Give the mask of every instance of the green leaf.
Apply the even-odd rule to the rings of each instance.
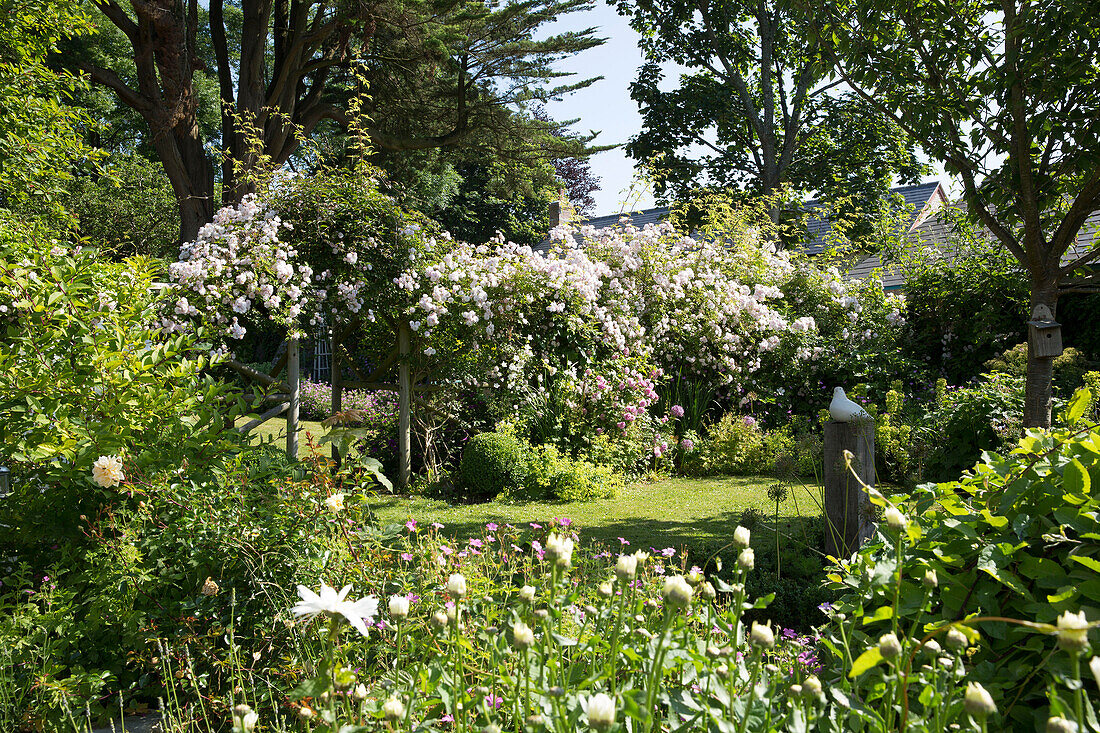
[[[1087,387],[1080,387],[1074,394],[1063,413],[1063,421],[1069,425],[1073,425],[1079,422],[1091,404],[1092,396],[1090,389]]]
[[[863,619],[863,625],[865,625],[881,621],[892,619],[894,615],[894,610],[892,606],[882,606],[875,610],[874,614]]]
[[[1081,495],[1090,493],[1091,483],[1090,475],[1077,458],[1073,458],[1065,467],[1063,473],[1063,481],[1064,489],[1067,493]]]
[[[876,666],[883,661],[883,657],[877,645],[863,652],[855,661],[849,674],[849,678],[853,679],[861,675],[868,670]]]
[[[1096,572],[1100,573],[1100,561],[1090,557],[1075,555],[1069,555],[1070,559]]]

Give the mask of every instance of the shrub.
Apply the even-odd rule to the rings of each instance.
[[[717,425],[711,426],[698,457],[689,463],[691,472],[704,475],[719,474],[731,474],[738,475],[760,473],[770,468],[773,459],[766,454],[765,437],[755,418],[731,412],[723,416]]]
[[[133,259],[121,264],[102,262],[94,251],[80,248],[40,230],[0,220],[0,332],[5,345],[0,350],[0,452],[13,475],[14,498],[0,504],[5,538],[51,543],[80,533],[80,515],[92,516],[115,505],[162,473],[241,444],[243,436],[223,429],[245,406],[228,398],[229,387],[204,373],[214,360],[202,332],[165,336],[159,327],[160,297],[152,286],[158,269],[151,260]],[[127,481],[123,486],[103,487],[92,482],[92,465],[100,456],[119,455]]]
[[[1024,386],[1022,378],[1004,373],[992,373],[984,376],[972,386],[957,388],[946,388],[941,382],[937,392],[937,400],[927,418],[930,448],[925,471],[926,477],[933,480],[948,480],[978,460],[984,450],[996,450],[1020,437]]]
[[[500,494],[524,485],[526,476],[527,460],[524,447],[514,435],[498,432],[479,434],[470,440],[463,453],[459,470],[459,486],[468,500],[477,501],[488,501]]]
[[[1076,349],[1069,347],[1053,360],[1053,384],[1056,394],[1068,396],[1084,384],[1084,374],[1088,371],[1089,363],[1084,354]],[[1026,375],[1028,344],[1024,342],[1016,345],[985,363],[986,372],[1002,372],[1022,377]]]
[[[622,476],[608,466],[596,465],[584,460],[572,460],[551,477],[551,493],[555,498],[565,501],[582,501],[612,497],[623,485]]]
[[[984,684],[996,698],[1006,701],[1001,711],[1012,730],[1040,730],[1049,710],[1046,687],[1034,676],[1040,669],[1063,681],[1073,677],[1073,654],[1058,653],[1050,637],[1061,614],[1085,611],[1095,624],[1094,611],[1100,604],[1100,542],[1100,494],[1094,488],[1100,480],[1100,426],[1076,423],[1088,407],[1089,395],[1081,389],[1064,416],[1070,427],[1047,432],[1032,430],[1003,456],[988,451],[969,474],[956,481],[920,486],[910,496],[891,497],[909,515],[903,531],[886,530],[828,577],[843,595],[836,608],[850,619],[848,642],[857,648],[872,646],[878,635],[892,630],[918,628],[932,635],[960,619],[971,619],[982,629],[981,641],[972,647],[967,658],[967,679]],[[876,491],[870,498],[881,507],[888,504]],[[1020,620],[1048,625],[1037,629],[1016,623]],[[939,587],[921,581],[931,571]]]

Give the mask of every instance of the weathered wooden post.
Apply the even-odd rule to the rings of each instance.
[[[399,370],[399,414],[398,437],[398,459],[399,469],[398,484],[403,489],[407,489],[411,481],[411,449],[410,445],[411,431],[411,391],[409,358],[410,354],[410,330],[407,322],[403,322],[399,325],[398,334]]]
[[[286,450],[289,457],[293,459],[297,457],[298,451],[298,441],[300,398],[299,339],[292,336],[289,340],[287,350],[287,379],[289,390],[289,405],[287,415],[287,435]]]
[[[824,498],[826,526],[825,553],[841,559],[850,556],[873,531],[868,497],[860,482],[870,486],[875,486],[875,443],[874,420],[868,416],[845,422],[831,420],[824,425]],[[851,470],[849,470],[846,454],[851,454]]]

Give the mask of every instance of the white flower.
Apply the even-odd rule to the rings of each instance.
[[[751,571],[754,567],[754,550],[751,548],[745,548],[740,553],[737,561],[740,568],[747,571]]]
[[[389,599],[388,606],[390,616],[396,619],[404,619],[408,616],[410,608],[409,600],[407,596],[399,595],[394,595]]]
[[[125,479],[122,468],[122,460],[117,456],[101,456],[95,462],[92,467],[92,473],[93,481],[98,485],[104,488],[108,488],[119,485],[119,483]]]
[[[635,555],[621,555],[618,559],[615,568],[615,575],[622,581],[626,582],[632,580],[636,575],[638,559]]]
[[[384,703],[382,708],[385,719],[391,722],[401,720],[405,715],[405,706],[398,698],[390,698]]]
[[[890,659],[899,655],[902,650],[901,645],[896,635],[892,633],[888,633],[881,636],[878,645],[879,650],[883,658]]]
[[[535,596],[536,590],[533,586],[525,585],[520,590],[518,595],[521,601],[528,603],[533,602]]]
[[[1069,652],[1078,653],[1085,651],[1088,647],[1088,634],[1089,624],[1083,612],[1075,614],[1066,611],[1057,619],[1058,637],[1058,643],[1061,648]]]
[[[254,711],[246,704],[241,704],[234,707],[233,724],[233,729],[234,733],[251,733],[254,729],[258,721],[258,713]]]
[[[588,719],[590,727],[598,731],[605,731],[615,724],[616,710],[614,701],[604,693],[598,693],[587,698],[581,698],[579,702]]]
[[[1046,726],[1046,733],[1077,733],[1078,729],[1077,723],[1058,716],[1055,716],[1048,719]]]
[[[297,616],[311,616],[323,613],[333,616],[341,615],[364,636],[368,633],[365,621],[371,621],[377,613],[378,599],[371,596],[352,602],[344,600],[353,586],[349,585],[338,591],[322,582],[320,593],[316,594],[307,587],[300,585],[296,588],[301,599],[291,610]]]
[[[750,641],[753,645],[771,649],[775,643],[774,633],[770,627],[766,625],[761,625],[754,621],[751,628],[750,637]]]
[[[343,510],[345,494],[341,493],[335,493],[324,500],[324,503],[334,512],[339,512]]]
[[[750,530],[742,526],[738,526],[734,533],[734,545],[740,549],[748,548],[750,544]]]
[[[467,592],[466,579],[460,574],[456,573],[450,575],[446,584],[446,590],[454,598],[459,599],[464,598]]]
[[[667,578],[665,581],[662,594],[666,601],[674,607],[682,609],[689,606],[693,595],[693,590],[682,575],[675,575]]]
[[[571,561],[574,545],[572,540],[555,533],[550,535],[547,539],[545,550],[545,554],[547,558],[561,568],[569,568],[571,565]]]
[[[517,621],[513,626],[513,642],[516,648],[522,650],[530,648],[534,643],[534,638],[533,631],[522,621]]]
[[[890,506],[885,510],[885,520],[889,527],[897,531],[902,531],[906,529],[907,523],[907,519],[896,507]]]
[[[970,682],[967,686],[964,699],[964,707],[968,713],[980,718],[984,718],[996,712],[997,708],[991,696],[980,683]]]
[[[1089,667],[1099,689],[1100,687],[1100,657],[1093,657],[1089,663]]]

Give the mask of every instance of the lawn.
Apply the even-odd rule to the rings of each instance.
[[[767,477],[717,477],[709,478],[673,478],[630,484],[615,498],[586,502],[450,504],[444,501],[416,497],[380,496],[370,502],[380,524],[402,523],[412,518],[423,524],[436,521],[445,525],[443,532],[459,540],[481,534],[487,522],[525,526],[532,522],[547,525],[554,517],[566,517],[581,528],[582,543],[601,542],[618,549],[621,537],[627,539],[633,548],[689,547],[698,562],[731,542],[734,531],[749,508],[757,511],[747,518],[755,535],[753,546],[774,547],[774,536],[771,532],[776,504],[768,499],[768,487],[776,481]],[[779,520],[784,543],[803,543],[804,522],[797,520],[821,516],[813,495],[820,501],[820,488],[795,486],[780,507]]]
[[[255,444],[274,441],[285,448],[286,432],[286,421],[285,417],[280,416],[266,421],[250,432],[251,442]],[[309,437],[316,444],[327,430],[317,421],[300,420],[299,444],[298,457],[303,458],[309,456]],[[329,443],[319,447],[321,454],[327,456],[331,455],[331,449]],[[248,417],[237,418],[236,427],[242,425],[250,421]]]

